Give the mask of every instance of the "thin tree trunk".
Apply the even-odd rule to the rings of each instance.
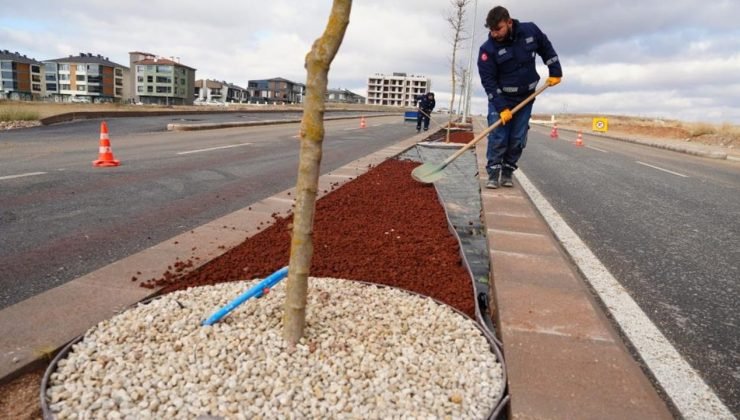
[[[300,156],[296,188],[296,199],[287,285],[287,294],[284,306],[283,325],[283,337],[290,346],[294,346],[303,335],[304,328],[309,274],[313,252],[312,233],[324,133],[323,121],[329,68],[341,44],[349,22],[352,0],[334,0],[328,23],[322,36],[314,42],[311,51],[306,55],[305,65],[307,70],[306,95],[301,126]]]

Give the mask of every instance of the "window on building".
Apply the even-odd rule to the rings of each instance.
[[[138,86],[137,87],[137,92],[142,93],[144,92],[144,86],[140,85]]]
[[[46,83],[46,89],[47,91],[51,91],[56,92],[57,90],[57,85],[54,83]]]
[[[4,79],[13,79],[14,77],[14,73],[11,71],[2,71],[1,73],[1,77]]]
[[[115,91],[115,95],[118,96],[122,96],[122,88],[116,88]]]
[[[88,86],[88,92],[93,93],[100,93],[102,90],[101,86]]]
[[[153,93],[153,86],[147,86],[147,92],[149,93]]]
[[[154,72],[155,66],[153,65],[147,65],[146,67],[146,71],[152,72],[153,70]]]
[[[136,68],[136,72],[139,73],[143,73],[145,70],[145,66],[141,65],[137,65]]]
[[[76,80],[79,81],[84,81],[86,80],[86,76],[83,74],[84,75],[77,74],[76,76]]]
[[[166,83],[171,84],[172,82],[172,77],[158,76],[156,78],[156,82],[159,83]]]
[[[159,73],[172,73],[173,71],[173,67],[168,65],[160,65],[156,66],[156,72]]]
[[[37,83],[33,83],[35,84],[32,84],[32,91],[39,92],[41,91],[41,85]]]
[[[88,76],[88,80],[87,78],[88,83],[101,83],[102,81],[102,77],[100,76]]]
[[[147,82],[149,83],[153,83],[153,76],[149,75],[148,77],[147,75]]]
[[[34,73],[40,73],[40,66],[36,65],[32,65],[31,68],[31,72]]]
[[[58,65],[60,66],[58,67],[60,71],[69,71],[70,69],[69,64],[63,63]]]
[[[137,76],[137,82],[139,83],[143,83],[144,81],[144,76]]]
[[[169,86],[157,86],[156,89],[156,93],[170,93],[172,92],[172,88]]]
[[[123,70],[119,68],[115,68],[115,75],[117,76],[121,76],[123,75],[122,71]]]
[[[45,76],[45,80],[48,81],[56,81],[57,79],[57,78],[56,74],[51,73],[53,74],[46,73]]]
[[[59,84],[60,90],[70,90],[71,88],[70,84]]]
[[[1,62],[0,63],[0,69],[7,70],[12,70],[12,62],[8,61],[3,61]]]
[[[69,74],[60,74],[59,76],[59,80],[69,80]]]
[[[3,81],[2,83],[2,87],[5,89],[13,89],[13,90],[17,89],[17,85],[16,82],[10,81]]]
[[[86,91],[86,86],[84,85],[78,85],[77,87],[77,91],[84,92]]]
[[[85,73],[86,71],[86,65],[84,64],[78,64],[77,63],[76,68],[77,73]]]

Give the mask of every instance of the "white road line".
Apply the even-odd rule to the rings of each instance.
[[[186,151],[177,153],[177,155],[182,155],[195,153],[204,152],[223,149],[238,147],[249,145],[253,144],[251,143],[242,143],[240,144],[230,145],[210,148]]]
[[[688,364],[621,285],[568,225],[528,179],[520,169],[516,174],[518,182],[530,197],[553,231],[610,312],[626,336],[637,350],[649,368],[684,418],[690,419],[701,418],[724,419],[734,419],[733,415],[693,368]]]
[[[27,173],[15,175],[6,176],[0,177],[0,180],[5,180],[31,176],[40,175],[46,174],[48,172],[33,172],[31,173]]]
[[[608,151],[595,147],[587,145],[586,147],[591,149],[599,151],[605,153],[609,153]]]
[[[640,161],[636,161],[636,163],[655,169],[681,177],[688,178],[688,176],[683,174],[666,169],[662,168],[649,164]]]

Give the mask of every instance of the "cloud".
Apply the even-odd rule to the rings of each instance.
[[[538,98],[535,112],[595,112],[666,115],[680,115],[687,119],[739,122],[740,97],[735,75],[740,74],[740,31],[736,22],[740,7],[737,0],[717,0],[710,4],[696,0],[677,0],[667,3],[656,0],[572,0],[566,3],[543,1],[502,3],[516,19],[535,22],[549,37],[562,60],[564,75],[563,83]],[[120,64],[128,65],[128,51],[141,50],[169,57],[179,57],[182,63],[198,69],[197,78],[215,78],[245,86],[248,80],[281,76],[299,82],[305,81],[304,57],[315,39],[323,33],[332,2],[283,0],[234,2],[225,0],[167,2],[162,0],[131,0],[124,2],[96,2],[88,0],[67,0],[62,8],[55,2],[40,0],[13,4],[0,19],[0,47],[41,59],[58,58],[81,52],[101,54]],[[403,72],[429,76],[440,103],[449,103],[450,85],[451,30],[445,19],[453,9],[449,0],[381,0],[354,3],[347,34],[329,73],[330,87],[344,87],[364,95],[368,76],[377,73]],[[466,68],[471,44],[475,52],[488,35],[483,25],[487,11],[495,4],[479,3],[475,20],[471,2],[466,18],[468,38],[475,26],[475,38],[464,41],[458,53],[458,64]],[[474,112],[486,113],[487,103],[473,62]],[[540,75],[547,78],[547,69],[541,66]]]

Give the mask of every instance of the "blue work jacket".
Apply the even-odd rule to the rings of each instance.
[[[477,64],[481,81],[489,100],[499,113],[505,109],[511,109],[534,91],[540,78],[536,70],[535,58],[538,54],[549,68],[549,77],[562,77],[562,72],[558,56],[547,37],[534,23],[513,20],[512,33],[509,38],[499,43],[489,34],[486,42],[481,45]]]

